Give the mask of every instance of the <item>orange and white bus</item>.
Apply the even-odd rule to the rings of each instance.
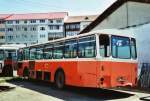
[[[0,48],[0,76],[15,76],[17,73],[17,50],[20,48],[26,46],[22,44],[8,44],[6,45],[1,45]]]
[[[119,30],[111,29],[104,29],[106,30],[101,30],[87,33],[75,36],[59,39],[47,42],[48,43],[39,44],[22,48],[19,50],[18,65],[18,75],[45,81],[54,82],[58,88],[62,88],[66,85],[82,87],[106,88],[110,88],[120,86],[129,86],[134,87],[137,83],[137,60],[136,43],[134,35],[132,33]]]

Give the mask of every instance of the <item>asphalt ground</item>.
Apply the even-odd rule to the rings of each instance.
[[[61,90],[56,89],[53,85],[53,84],[37,81],[36,82],[24,80],[8,80],[10,81],[0,83],[0,88],[5,87],[9,89],[7,90],[0,90],[0,101],[63,101],[103,101],[137,101],[144,100],[141,98],[150,96],[150,94],[146,93],[135,92],[118,90],[111,90],[101,89],[87,88],[73,87],[67,86],[65,89]]]

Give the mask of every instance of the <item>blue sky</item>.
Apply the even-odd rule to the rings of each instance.
[[[29,13],[46,12],[58,12],[65,11],[69,12],[69,15],[84,15],[89,14],[87,15],[94,14],[98,14],[105,10],[106,8],[112,4],[115,0],[0,0],[0,13]]]

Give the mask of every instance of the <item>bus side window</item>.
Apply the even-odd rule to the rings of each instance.
[[[44,59],[52,59],[53,57],[53,45],[51,44],[49,44],[45,46],[44,49]]]
[[[35,60],[36,58],[36,48],[30,48],[30,60]]]
[[[23,59],[23,49],[19,49],[18,52],[18,61],[22,61]],[[6,53],[5,52],[5,54],[6,54]],[[7,57],[7,56],[6,55],[6,57]]]
[[[4,60],[4,50],[0,50],[0,60]]]
[[[29,48],[26,48],[22,51],[24,51],[24,60],[29,60]]]
[[[53,58],[55,59],[59,59],[63,58],[64,50],[64,42],[58,42],[60,43],[55,43],[54,45]]]
[[[43,48],[44,47],[40,46],[36,48],[36,59],[43,59]]]
[[[67,40],[65,43],[65,48],[64,57],[67,58],[73,58],[77,57],[77,40],[75,39],[70,39],[72,40]]]
[[[103,34],[99,36],[100,52],[100,56],[105,57],[109,57],[110,55],[110,40],[108,35],[105,35]]]
[[[79,39],[78,48],[78,54],[79,58],[89,58],[97,56],[96,55],[96,40],[94,35],[85,37]]]

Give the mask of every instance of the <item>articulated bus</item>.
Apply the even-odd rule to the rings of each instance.
[[[33,79],[41,80],[50,82],[54,83],[57,87],[61,89],[66,85],[81,87],[104,88],[109,88],[121,86],[129,86],[133,87],[137,85],[137,62],[136,41],[134,36],[132,33],[119,30],[111,29],[104,29],[106,30],[101,30],[87,33],[74,36],[55,40],[47,42],[48,43],[38,44],[22,48],[19,50],[18,65],[18,75],[21,77],[27,77]]]
[[[1,45],[0,48],[0,76],[12,76],[16,74],[18,74],[14,72],[17,72],[17,50],[20,48],[26,46],[24,45],[10,44],[6,45]]]

